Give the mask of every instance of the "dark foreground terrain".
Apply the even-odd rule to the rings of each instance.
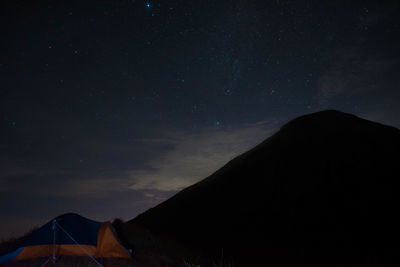
[[[198,183],[183,190],[168,200],[140,215],[122,226],[125,241],[138,248],[143,247],[133,229],[142,228],[165,244],[165,248],[172,247],[176,257],[199,256],[191,260],[201,262],[208,258],[215,262],[222,257],[238,266],[400,266],[400,221],[399,217],[400,189],[399,155],[400,151],[400,131],[396,128],[372,122],[339,111],[329,110],[299,117],[285,125],[275,134],[253,149],[237,157],[210,176]]]

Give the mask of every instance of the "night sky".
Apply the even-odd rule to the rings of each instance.
[[[398,1],[325,1],[276,0],[250,1],[168,0],[140,1],[114,0],[22,1],[0,1],[0,238],[19,234],[64,212],[76,212],[95,220],[109,220],[118,217],[128,220],[169,197],[179,190],[209,175],[235,156],[254,146],[272,134],[288,120],[303,114],[331,108],[355,114],[368,119],[400,127],[400,10]]]

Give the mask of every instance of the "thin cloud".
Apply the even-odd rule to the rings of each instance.
[[[360,54],[354,49],[346,52],[342,51],[337,55],[328,69],[320,78],[317,84],[319,91],[317,96],[318,102],[321,106],[325,106],[336,97],[345,96],[353,96],[362,93],[366,93],[382,89],[383,86],[382,81],[384,81],[383,76],[387,75],[387,71],[396,63],[392,60],[371,55]]]
[[[126,159],[121,166],[111,166],[93,167],[89,164],[87,169],[81,168],[72,169],[69,165],[58,167],[42,161],[37,162],[36,166],[25,166],[21,161],[0,159],[0,166],[4,166],[0,178],[0,192],[23,192],[36,196],[59,197],[79,197],[84,196],[89,199],[115,194],[119,192],[137,190],[175,191],[180,190],[210,175],[236,156],[256,145],[270,135],[273,122],[263,121],[256,123],[245,125],[231,129],[217,128],[207,129],[197,133],[168,133],[155,138],[134,139],[134,144],[141,144],[141,149],[150,148],[152,152],[146,154],[140,167],[132,163],[130,168],[128,163],[138,158],[137,146],[129,145],[124,145],[119,142],[110,144],[106,143],[101,146],[89,149],[93,155],[111,153],[117,155],[118,150]],[[90,143],[85,145],[91,147]]]
[[[137,170],[133,170],[129,173],[129,177],[132,182],[129,188],[135,190],[139,190],[150,189],[164,191],[173,191],[180,190],[208,176],[221,167],[236,156],[255,146],[271,134],[271,129],[267,128],[265,122],[251,125],[247,125],[241,128],[228,130],[223,130],[210,129],[201,133],[193,134],[176,133],[171,135],[172,136],[163,140],[173,147],[148,163],[148,168]]]

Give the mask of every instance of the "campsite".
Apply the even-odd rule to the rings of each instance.
[[[92,266],[177,267],[391,267],[400,266],[400,83],[400,0],[83,0],[0,0],[0,267]]]

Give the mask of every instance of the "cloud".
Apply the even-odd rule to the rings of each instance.
[[[327,71],[321,76],[318,82],[319,91],[317,96],[319,104],[323,106],[329,103],[334,98],[342,95],[353,96],[361,93],[365,93],[378,90],[382,87],[382,78],[394,64],[393,60],[366,54],[359,53],[355,50],[343,51],[338,52]]]
[[[256,123],[238,126],[234,128],[210,128],[196,133],[178,132],[161,134],[154,138],[144,138],[134,139],[131,143],[123,145],[120,141],[104,142],[98,140],[99,146],[95,146],[90,142],[84,144],[94,159],[92,164],[83,161],[81,168],[79,163],[58,165],[53,165],[51,161],[38,160],[29,165],[15,159],[10,160],[4,158],[0,160],[2,171],[0,175],[0,192],[22,192],[34,196],[61,197],[84,197],[90,199],[116,194],[119,192],[137,190],[176,191],[188,186],[210,175],[236,156],[246,151],[259,143],[269,136],[274,122],[263,121]],[[108,158],[110,153],[115,160],[107,165],[98,166],[93,163],[105,161],[98,154]],[[142,161],[140,165],[133,164],[138,160]]]
[[[397,72],[399,67],[398,56],[398,50],[394,49],[398,42],[393,34],[394,30],[394,25],[397,18],[398,3],[391,1],[387,2],[383,1],[382,3],[369,5],[355,11],[354,21],[356,25],[349,25],[349,27],[355,27],[356,31],[352,32],[352,36],[346,37],[346,42],[340,41],[340,45],[333,49],[328,49],[329,53],[325,58],[327,65],[322,74],[317,82],[318,90],[317,98],[318,102],[321,106],[325,107],[338,98],[342,97],[341,102],[348,102],[350,97],[359,97],[363,95],[367,95],[372,99],[376,98],[378,92],[384,91],[389,92],[397,91],[400,84]],[[332,42],[332,46],[336,43]]]
[[[169,137],[158,141],[173,147],[149,162],[147,168],[130,171],[128,175],[132,183],[128,188],[136,190],[150,189],[164,191],[173,191],[180,190],[208,176],[221,167],[236,156],[246,151],[259,143],[271,134],[271,129],[267,127],[265,122],[248,125],[234,129],[209,129],[199,133],[178,133],[170,134]]]

